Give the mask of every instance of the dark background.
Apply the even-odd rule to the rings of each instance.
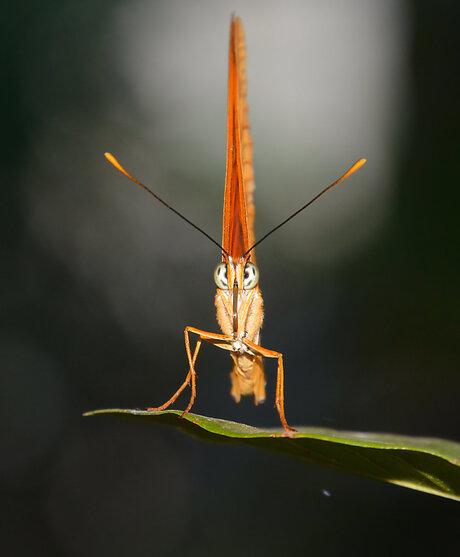
[[[233,9],[243,16],[249,45],[257,45],[257,8],[270,26],[273,3],[255,3],[247,14],[243,3],[225,3],[213,21],[206,2],[188,3],[198,12],[193,31],[199,48],[216,49],[222,66],[220,92],[201,99],[203,113],[211,99],[220,109],[220,120],[192,128],[199,171],[189,173],[181,161],[191,156],[170,136],[164,143],[157,126],[175,116],[154,105],[147,117],[136,98],[133,86],[119,68],[121,19],[136,38],[135,2],[65,1],[9,3],[1,35],[3,124],[1,208],[2,239],[0,373],[1,448],[0,479],[0,554],[17,556],[216,555],[321,555],[453,554],[458,546],[459,511],[455,502],[236,446],[204,445],[171,429],[109,417],[81,418],[84,410],[107,407],[140,407],[162,403],[176,389],[187,372],[182,331],[186,323],[215,332],[211,271],[219,258],[213,246],[129,184],[106,164],[101,153],[110,149],[136,174],[213,235],[219,237],[224,170],[225,72],[228,23]],[[393,171],[385,178],[392,194],[361,209],[379,222],[365,240],[329,259],[302,256],[309,240],[308,222],[316,210],[325,212],[326,223],[334,229],[335,206],[380,179],[366,144],[315,174],[311,195],[362,155],[370,162],[320,208],[314,207],[296,223],[295,236],[282,232],[257,250],[267,311],[263,344],[286,355],[286,413],[290,423],[458,439],[458,264],[458,95],[454,87],[458,69],[456,3],[415,1],[404,4],[405,51],[401,53],[404,91],[399,94],[388,157]],[[255,409],[249,399],[236,406],[229,396],[229,356],[204,346],[200,360],[196,412],[268,427],[279,424],[273,407],[275,366],[268,362],[268,403]],[[309,198],[294,169],[273,195],[296,190],[288,207],[258,205],[258,236]],[[183,36],[174,34],[176,22],[188,18],[181,1],[172,10],[152,1],[151,36],[172,36],[184,58],[189,55]],[[276,140],[269,117],[255,118],[256,205],[264,196],[263,156],[257,159],[257,133]],[[309,2],[290,4],[290,13],[300,10],[296,32],[303,36]],[[186,81],[159,83],[173,99],[177,88],[193,88],[194,69]],[[200,142],[208,133],[218,138],[219,161]],[[258,81],[257,68],[249,66],[250,104],[257,105],[259,93],[251,95],[251,83]],[[354,223],[350,216],[336,231],[338,241]],[[137,62],[149,76],[149,52]],[[267,90],[266,106],[283,111]],[[330,119],[326,105],[319,116],[327,126]],[[360,13],[360,2],[350,2],[349,10]],[[371,3],[385,12],[386,1]],[[358,131],[343,132],[351,142]],[[169,52],[160,53],[167,67]]]

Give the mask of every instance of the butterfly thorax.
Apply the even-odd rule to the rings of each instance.
[[[214,275],[217,286],[215,301],[217,312],[217,320],[222,331],[229,339],[227,345],[233,360],[233,368],[230,375],[232,383],[231,394],[238,403],[242,395],[254,395],[255,405],[265,401],[265,379],[261,355],[256,355],[248,344],[248,341],[258,345],[260,341],[260,331],[263,320],[263,301],[258,284],[258,274],[257,267],[243,258],[239,259],[235,262],[229,256],[217,267]]]
[[[215,300],[217,311],[217,319],[222,332],[235,340],[232,350],[242,353],[248,351],[244,345],[243,341],[244,337],[253,342],[257,343],[259,339],[259,333],[263,320],[263,301],[258,284],[251,288],[252,271],[253,264],[250,268],[244,258],[234,262],[230,257],[215,270],[220,273],[220,284],[227,288],[217,288]]]

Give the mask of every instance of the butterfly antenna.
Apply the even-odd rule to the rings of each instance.
[[[362,158],[355,163],[347,172],[334,182],[319,193],[312,199],[307,203],[266,234],[253,245],[250,249],[246,251],[243,257],[245,257],[258,245],[265,240],[265,239],[292,219],[309,206],[325,193],[332,188],[347,178],[361,167],[366,163],[366,159]]]
[[[113,155],[109,153],[105,153],[105,156],[110,163],[122,173],[149,193],[156,199],[161,203],[194,228],[200,232],[205,236],[212,242],[221,250],[228,256],[229,255],[218,242],[202,229],[196,225],[178,211],[169,205],[164,201],[156,194],[146,186],[127,172]]]

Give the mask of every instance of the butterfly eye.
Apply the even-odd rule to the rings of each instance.
[[[249,290],[255,288],[259,281],[259,272],[257,266],[252,263],[247,263],[244,270],[243,287],[244,290]]]
[[[228,284],[227,267],[226,263],[222,262],[215,267],[214,274],[214,280],[216,285],[219,289],[226,290],[229,288]]]

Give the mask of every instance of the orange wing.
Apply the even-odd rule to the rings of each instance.
[[[253,226],[254,218],[254,207],[252,194],[254,187],[252,160],[252,145],[247,114],[248,108],[246,97],[247,82],[245,70],[246,64],[246,57],[243,27],[240,19],[233,17],[231,22],[229,58],[228,106],[227,125],[227,153],[226,184],[224,202],[223,231],[222,247],[228,252],[233,259],[238,259],[255,243]],[[254,262],[254,255],[252,251],[249,258]]]

